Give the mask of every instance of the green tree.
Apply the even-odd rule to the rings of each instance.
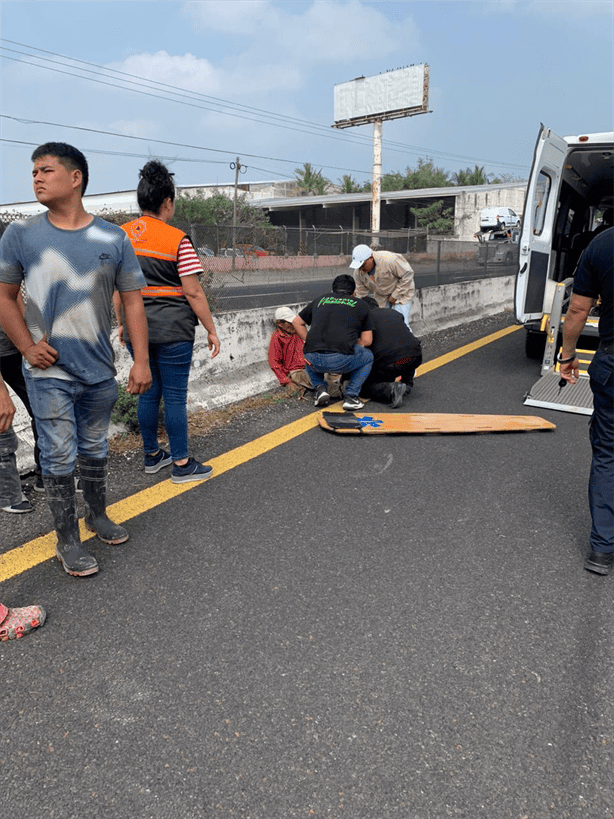
[[[427,230],[431,233],[442,235],[453,233],[454,224],[452,207],[444,207],[444,200],[438,200],[427,206],[419,206],[415,208],[410,208],[411,214],[415,217],[416,223],[416,227]]]
[[[180,191],[176,197],[175,206],[175,214],[172,224],[231,225],[233,225],[234,199],[218,191],[209,198],[199,191],[195,193]],[[245,200],[245,194],[237,198],[237,214],[236,221],[237,225],[249,225],[257,227],[267,227],[271,225],[266,213],[260,209],[252,206]]]
[[[406,174],[404,182],[404,189],[416,189],[442,187],[447,187],[452,184],[449,179],[448,172],[439,167],[435,166],[432,158],[419,158],[415,168],[406,168]]]
[[[352,175],[346,174],[339,180],[342,193],[354,193],[361,192],[361,188],[351,176]]]
[[[491,175],[486,173],[484,166],[479,166],[476,164],[473,170],[468,167],[460,170],[451,175],[453,184],[458,186],[477,185],[484,185],[489,183]]]
[[[302,168],[295,168],[296,183],[298,188],[303,192],[307,194],[316,194],[323,195],[326,191],[326,187],[330,184],[328,179],[322,176],[321,169],[317,172],[309,162],[305,162]]]
[[[392,172],[382,175],[381,188],[382,192],[403,190],[405,181],[403,175],[399,172]]]

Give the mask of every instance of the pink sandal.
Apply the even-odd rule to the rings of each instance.
[[[35,628],[42,626],[45,621],[46,616],[46,612],[41,606],[32,606],[10,609],[0,603],[0,641],[2,642],[14,639],[19,639]]]

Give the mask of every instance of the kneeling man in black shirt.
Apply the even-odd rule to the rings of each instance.
[[[298,333],[305,343],[303,352],[306,360],[306,369],[316,390],[314,406],[325,406],[330,399],[323,373],[348,373],[350,377],[345,390],[344,410],[359,410],[365,405],[359,399],[360,390],[371,369],[374,355],[367,349],[373,341],[371,312],[367,304],[354,296],[355,282],[351,276],[344,274],[334,278],[331,293],[315,299],[294,318],[293,323]]]
[[[362,388],[362,394],[381,403],[389,404],[393,408],[397,408],[412,389],[415,371],[422,362],[422,354],[421,343],[406,325],[401,314],[395,311],[381,308],[374,298],[368,296],[363,298],[370,308],[373,325],[373,341],[370,348],[374,358],[372,369]],[[395,380],[400,376],[400,381]]]

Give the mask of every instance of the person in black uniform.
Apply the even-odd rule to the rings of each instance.
[[[371,371],[362,388],[361,395],[389,405],[393,408],[400,406],[404,398],[411,390],[416,369],[422,362],[422,354],[421,343],[406,325],[401,314],[391,310],[381,308],[373,297],[368,296],[363,298],[371,310],[371,317],[373,324],[373,341],[370,347],[374,360]],[[400,381],[395,380],[400,376]]]
[[[576,345],[595,300],[601,296],[599,328],[600,343],[588,370],[594,406],[590,430],[590,438],[593,454],[589,482],[589,502],[592,520],[590,543],[591,551],[584,564],[585,569],[606,576],[614,563],[614,292],[614,226],[595,236],[583,254],[574,279],[572,295],[563,330],[563,343],[559,357],[561,378],[574,384],[578,377],[578,360],[576,356]]]
[[[351,276],[343,274],[333,280],[332,291],[312,301],[292,320],[297,332],[305,342],[303,353],[306,361],[306,370],[316,390],[314,406],[325,406],[330,398],[324,377],[325,373],[348,373],[350,377],[346,387],[343,408],[347,410],[361,409],[364,405],[359,396],[363,384],[371,369],[373,356],[368,348],[372,342],[372,325],[369,308],[362,300],[354,296],[355,282]]]

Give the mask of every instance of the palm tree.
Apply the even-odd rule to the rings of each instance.
[[[322,176],[321,169],[317,172],[309,162],[305,162],[302,168],[295,169],[297,187],[302,192],[306,194],[313,193],[322,195],[326,192],[326,188],[329,184],[329,180]]]
[[[356,193],[361,191],[361,188],[351,176],[352,175],[345,174],[340,180],[341,193]]]

